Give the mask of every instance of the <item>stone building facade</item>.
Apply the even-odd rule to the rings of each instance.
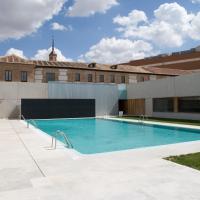
[[[120,84],[124,84],[141,82],[151,80],[155,80],[167,77],[176,76],[185,74],[190,73],[190,71],[169,69],[164,68],[162,69],[154,67],[144,66],[139,66],[121,65],[106,65],[94,63],[86,64],[87,63],[65,62],[57,62],[57,56],[54,50],[54,47],[52,47],[52,51],[49,55],[49,61],[29,60],[24,59],[19,57],[15,55],[0,57],[0,81],[27,82],[35,82],[46,83],[50,81],[69,82],[105,83]]]

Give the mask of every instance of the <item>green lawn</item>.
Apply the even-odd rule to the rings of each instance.
[[[173,119],[159,118],[149,117],[148,120],[158,122],[173,123],[180,124],[191,125],[200,126],[200,120],[185,120],[177,119]],[[136,119],[136,120],[140,118],[136,116],[124,116],[121,118],[128,119]]]
[[[172,156],[165,159],[182,165],[183,165],[199,170],[200,170],[200,152],[198,153],[191,154],[178,156]]]

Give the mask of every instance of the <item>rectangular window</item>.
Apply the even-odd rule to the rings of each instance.
[[[50,72],[46,73],[46,82],[48,83],[50,81],[55,81],[55,73],[48,73]]]
[[[115,76],[113,75],[110,76],[110,81],[111,83],[115,83]]]
[[[137,81],[140,82],[144,82],[145,81],[145,77],[141,75],[138,75],[137,77]]]
[[[75,76],[75,81],[79,82],[80,80],[80,73],[76,73]]]
[[[92,74],[88,74],[88,82],[92,82],[93,81],[93,77]]]
[[[104,82],[104,75],[100,75],[99,77],[99,81],[102,82]]]
[[[21,82],[27,82],[28,78],[28,73],[25,71],[21,71]]]
[[[12,81],[12,71],[8,70],[6,70],[5,73],[5,81]]]
[[[174,105],[173,98],[156,98],[154,99],[153,100],[153,112],[173,112],[174,110]]]
[[[125,77],[126,76],[121,76],[121,83],[125,83],[126,82]]]
[[[183,98],[179,98],[178,101],[178,108],[179,112],[192,113],[200,113],[200,97],[181,97]]]

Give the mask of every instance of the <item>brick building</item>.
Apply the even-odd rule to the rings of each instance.
[[[125,65],[128,65],[140,67],[154,67],[163,69],[167,68],[170,69],[189,70],[200,70],[200,45],[199,47],[193,48],[191,49],[186,51],[176,52],[169,54],[162,54],[157,56],[149,57],[143,59],[130,61],[129,63],[125,63]]]
[[[49,61],[29,60],[24,59],[14,55],[5,56],[0,58],[0,81],[27,82],[43,82],[43,83],[51,81],[70,82],[80,82],[103,83],[114,83],[118,84],[123,83],[133,83],[151,80],[161,79],[162,78],[181,75],[192,72],[184,70],[177,69],[159,68],[159,66],[143,66],[139,65],[131,66],[133,63],[128,64],[110,65],[106,65],[94,63],[86,64],[87,63],[69,62],[57,62],[57,56],[54,50],[54,43],[52,46],[52,51],[49,55]]]

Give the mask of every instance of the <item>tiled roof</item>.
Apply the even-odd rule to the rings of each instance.
[[[150,67],[135,66],[127,65],[116,65],[117,67],[110,65],[100,64],[96,64],[94,68],[89,68],[87,63],[69,62],[55,62],[36,60],[27,60],[19,57],[15,55],[9,55],[11,56],[0,57],[0,62],[15,63],[29,64],[34,65],[37,67],[45,67],[62,68],[79,69],[103,71],[108,71],[113,72],[111,71],[120,72],[135,73],[144,74],[148,74],[167,75],[181,75],[190,73],[192,73],[184,70],[178,70],[162,68]]]
[[[197,47],[198,50],[192,50],[180,52],[173,53],[171,54],[162,54],[157,56],[149,57],[142,59],[137,60],[133,60],[128,63],[124,63],[125,65],[140,66],[147,66],[163,68],[177,69],[184,70],[191,70],[200,69],[200,47]]]
[[[31,63],[31,61],[27,60],[16,55],[13,54],[11,55],[0,57],[0,62],[15,63],[32,64]]]
[[[116,69],[112,69],[111,65],[100,64],[96,64],[95,68],[88,68],[88,64],[86,63],[68,62],[57,62],[37,61],[33,61],[36,66],[41,67],[55,67],[62,68],[81,69],[86,69],[104,71],[108,71],[125,72],[134,73],[147,74],[151,74],[170,75],[181,75],[190,73],[190,72],[183,70],[164,69],[157,68],[153,67],[141,67],[126,65],[117,65],[117,67]]]
[[[181,75],[193,73],[193,71],[184,70],[174,69],[163,68],[151,67],[142,67],[144,68],[151,72],[155,74],[161,74],[176,75]]]

